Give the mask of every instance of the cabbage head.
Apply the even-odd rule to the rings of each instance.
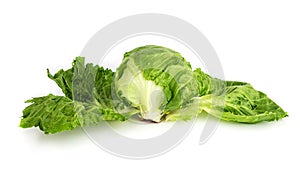
[[[140,115],[143,119],[159,122],[165,118],[169,114],[177,110],[185,108],[192,102],[194,97],[198,96],[198,88],[196,79],[194,77],[190,63],[183,58],[180,53],[165,47],[150,45],[139,47],[129,52],[125,53],[121,64],[116,71],[114,83],[117,94],[117,96],[140,111]]]

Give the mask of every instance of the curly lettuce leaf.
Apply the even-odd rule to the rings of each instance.
[[[74,102],[74,110],[77,114],[77,116],[81,126],[87,126],[96,125],[100,123],[102,121],[111,121],[116,120],[120,121],[124,121],[128,118],[126,116],[121,114],[117,112],[112,109],[108,108],[103,108],[103,106],[99,104],[95,104],[82,102]]]
[[[112,86],[114,73],[109,69],[105,69],[97,65],[95,66],[90,63],[85,65],[84,58],[82,57],[76,57],[72,64],[72,68],[65,71],[62,69],[58,71],[54,76],[47,70],[48,77],[56,82],[66,96],[55,96],[51,94],[47,96],[34,98],[25,102],[32,104],[25,108],[23,112],[23,116],[20,125],[21,127],[26,128],[35,126],[39,126],[41,130],[47,133],[54,133],[66,130],[71,130],[78,126],[96,125],[103,120],[116,120],[123,121],[138,111],[125,104],[120,100],[113,96],[115,92]]]
[[[66,97],[76,101],[83,102],[89,102],[94,103],[99,105],[103,108],[113,109],[115,111],[122,113],[130,113],[137,112],[137,110],[133,109],[130,105],[119,98],[116,94],[113,81],[115,74],[111,69],[100,67],[101,66],[90,64],[92,63],[85,64],[85,57],[76,57],[73,62],[71,68],[65,71],[63,69],[59,70],[56,74],[52,75],[47,69],[48,77],[57,83],[57,84],[62,90]]]
[[[206,112],[216,117],[226,121],[231,121],[245,123],[256,123],[264,121],[271,121],[278,120],[287,116],[287,113],[279,106],[273,101],[265,94],[253,88],[250,84],[245,82],[231,81],[225,81],[215,78],[213,78],[201,71],[202,70],[198,68],[194,71],[194,75],[197,81],[200,100],[198,114],[202,112]]]
[[[25,128],[34,127],[38,127],[47,134],[50,133],[55,133],[66,130],[71,130],[80,125],[79,120],[78,122],[77,114],[74,110],[74,104],[72,100],[66,97],[62,96],[55,96],[51,94],[47,96],[41,97],[37,97],[26,101],[26,103],[33,103],[27,107],[23,111],[23,115],[20,123],[20,127]]]
[[[226,81],[225,95],[217,95],[211,94],[200,97],[200,111],[204,111],[212,115],[225,121],[228,121],[244,123],[256,123],[264,121],[272,121],[281,119],[287,116],[287,113],[264,93],[256,90],[250,84],[243,82]]]
[[[85,65],[85,61],[84,57],[76,57],[72,63],[72,68],[71,68],[67,70],[66,71],[62,69],[57,72],[56,74],[52,75],[48,68],[47,71],[48,77],[57,83],[57,84],[62,90],[62,91],[65,95],[67,97],[73,100],[80,101],[93,101],[95,98],[94,92],[95,82],[95,78],[97,73],[100,68],[98,65],[94,66],[93,64],[89,63]],[[100,77],[99,80],[101,80],[101,78],[106,78],[104,77]]]
[[[68,98],[63,96],[57,96],[50,94],[46,96],[34,98],[26,101],[26,103],[32,103],[23,110],[23,115],[20,123],[20,127],[24,128],[35,127],[39,127],[46,134],[52,134],[63,131],[68,130],[72,130],[77,127],[87,126],[92,125],[96,125],[100,122],[104,120],[114,120],[125,121],[126,117],[108,108],[104,109],[99,105],[95,104],[80,102],[75,102]]]
[[[73,94],[72,90],[73,82],[73,78],[74,66],[79,62],[84,62],[84,59],[81,57],[77,57],[75,58],[72,64],[72,68],[71,68],[67,70],[66,71],[62,69],[58,71],[58,72],[53,75],[50,73],[49,69],[47,69],[47,74],[50,79],[56,82],[56,84],[60,87],[62,91],[65,95],[67,97],[70,99],[73,99]]]

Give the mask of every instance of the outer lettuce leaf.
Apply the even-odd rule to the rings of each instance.
[[[65,95],[67,97],[71,99],[73,99],[73,80],[74,68],[76,65],[80,65],[84,64],[84,58],[82,57],[77,57],[73,60],[72,64],[72,68],[71,68],[67,70],[66,71],[62,69],[58,71],[55,75],[52,75],[49,70],[48,68],[47,70],[47,74],[50,79],[56,82],[56,83],[62,90],[62,91]]]
[[[108,108],[104,108],[99,104],[94,104],[82,102],[74,102],[74,110],[77,114],[78,120],[80,122],[80,126],[86,126],[95,125],[99,124],[102,120],[109,121],[116,120],[120,121],[124,121],[128,118],[126,116],[117,112],[112,109]]]
[[[112,70],[108,69],[104,69],[103,67],[99,67],[96,74],[95,79],[95,90],[94,92],[96,100],[102,105],[103,105],[106,107],[111,108],[115,107],[115,105],[114,100],[118,99],[115,97],[114,96],[115,92],[113,87],[113,83],[114,73]]]
[[[27,107],[23,111],[23,115],[20,124],[20,126],[24,128],[35,127],[39,127],[46,134],[52,134],[63,131],[67,130],[71,130],[79,126],[95,125],[104,120],[115,120],[124,121],[125,117],[122,115],[113,111],[112,109],[105,109],[101,108],[101,106],[93,104],[80,102],[75,102],[68,98],[63,96],[57,96],[50,94],[47,96],[34,98],[25,102],[29,103],[33,103]]]
[[[269,98],[263,93],[254,89],[250,84],[242,82],[227,81],[226,83],[227,85],[225,91],[225,101],[223,95],[217,95],[211,94],[200,97],[200,109],[216,117],[226,121],[229,121],[245,123],[256,123],[264,121],[271,121],[278,120],[287,116],[287,113],[279,106]]]
[[[198,85],[198,89],[200,98],[199,107],[198,113],[206,112],[216,117],[226,121],[230,121],[246,123],[257,123],[263,121],[269,121],[278,120],[282,118],[287,116],[287,113],[283,111],[281,107],[280,107],[263,93],[253,88],[249,83],[234,81],[225,81],[215,78],[213,78],[203,72],[199,68],[194,71],[194,75],[197,80]]]
[[[71,130],[80,125],[78,120],[77,115],[74,109],[73,101],[67,97],[59,96],[55,96],[51,94],[47,96],[34,98],[25,102],[28,103],[33,103],[27,107],[23,110],[23,114],[22,119],[19,125],[24,128],[34,127],[38,127],[47,134],[50,133],[55,133],[66,130]]]
[[[63,70],[58,71],[54,76],[50,74],[49,70],[47,70],[48,76],[51,79],[55,81],[62,90],[65,96],[55,96],[51,94],[47,96],[34,98],[25,102],[32,104],[25,108],[23,112],[23,116],[20,125],[21,127],[26,128],[35,126],[39,126],[41,130],[47,133],[54,133],[66,130],[71,130],[78,126],[95,125],[104,120],[118,120],[123,121],[131,116],[132,114],[137,113],[137,110],[125,104],[121,101],[113,98],[114,88],[112,88],[112,81],[114,74],[110,69],[105,69],[101,67],[90,64],[85,65],[83,57],[78,57],[73,61],[72,68],[65,71]]]
[[[216,78],[212,78],[212,77],[205,73],[199,68],[198,68],[194,70],[194,76],[197,82],[199,97],[210,94],[221,95],[225,92],[226,82],[222,80]]]
[[[96,74],[100,71],[104,69],[103,68],[98,66],[99,65],[94,66],[94,65],[90,63],[85,65],[85,59],[82,57],[76,57],[72,64],[72,68],[69,69],[65,71],[62,69],[58,71],[55,75],[52,75],[48,68],[47,71],[48,77],[56,82],[58,86],[62,89],[62,91],[65,95],[67,97],[73,100],[80,101],[92,101],[95,99],[94,92]],[[105,80],[105,74],[100,74],[103,76],[99,76],[98,75],[97,80],[101,80],[101,78]],[[98,94],[98,96],[100,95],[102,94]],[[107,70],[110,71],[111,73],[111,70]],[[112,76],[111,74],[108,75]],[[111,80],[110,82],[107,83],[111,83]],[[97,85],[100,87],[102,86]]]
[[[165,116],[165,120],[168,121],[184,120],[185,121],[194,118],[203,111],[200,107],[203,107],[203,103],[201,103],[201,96],[212,95],[212,94],[218,96],[218,100],[213,99],[208,105],[209,107],[217,101],[219,102],[223,98],[224,101],[224,95],[226,84],[226,82],[222,80],[216,78],[212,78],[212,77],[205,73],[199,68],[198,68],[194,70],[193,74],[197,84],[196,86],[198,90],[198,96],[192,98],[190,103],[187,104],[184,108],[175,110],[176,111],[171,111]]]
[[[84,57],[76,57],[72,64],[72,68],[65,71],[62,69],[53,75],[47,70],[49,78],[55,81],[62,90],[66,97],[76,101],[83,102],[91,102],[97,104],[103,108],[107,108],[112,109],[121,113],[132,113],[137,111],[131,107],[127,102],[127,104],[121,100],[116,96],[116,92],[114,86],[114,81],[113,81],[115,74],[112,70],[108,69],[89,63],[85,65],[85,61]]]

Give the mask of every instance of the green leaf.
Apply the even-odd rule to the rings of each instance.
[[[245,123],[256,123],[264,121],[271,121],[278,120],[287,116],[287,113],[279,106],[273,101],[265,94],[261,92],[254,89],[250,84],[242,82],[227,81],[226,83],[227,85],[225,91],[226,91],[225,95],[217,95],[211,94],[200,97],[200,109],[216,117],[226,121],[229,121]]]
[[[95,78],[95,97],[100,104],[106,107],[111,108],[115,107],[114,99],[115,100],[119,99],[118,98],[114,96],[115,92],[113,87],[113,83],[114,73],[112,70],[108,69],[104,69],[103,67],[99,67],[97,70],[97,72]]]
[[[121,121],[125,121],[126,119],[127,118],[123,115],[116,112],[112,109],[106,108],[102,108],[102,106],[100,105],[85,103],[79,102],[75,102],[75,107],[74,107],[76,114],[77,112],[78,119],[81,125],[82,126],[86,126],[95,125],[99,124],[102,120],[109,121],[116,120]]]
[[[34,98],[25,102],[29,103],[33,103],[27,107],[23,111],[23,115],[20,123],[20,127],[24,128],[35,127],[39,127],[46,134],[52,134],[63,131],[67,130],[71,130],[79,126],[85,126],[96,125],[100,122],[104,120],[116,120],[123,121],[127,118],[125,116],[118,113],[111,109],[107,108],[103,109],[101,105],[97,104],[79,102],[75,102],[68,98],[63,96],[57,96],[50,94],[47,96]]]
[[[226,82],[222,80],[216,78],[212,78],[212,77],[205,73],[199,68],[198,68],[194,70],[194,76],[197,81],[198,91],[200,97],[206,95],[210,94],[221,95],[224,93],[225,85],[226,87]]]
[[[114,109],[123,113],[132,112],[133,108],[128,104],[124,103],[116,94],[113,81],[115,73],[111,70],[89,63],[85,65],[85,61],[84,57],[76,57],[73,62],[71,68],[65,71],[61,69],[53,76],[47,68],[48,77],[56,82],[57,84],[62,90],[65,96],[73,100],[81,102],[89,102],[94,103],[98,102],[98,104],[102,106],[100,107]]]
[[[59,87],[61,88],[65,96],[55,96],[51,94],[47,96],[34,98],[25,102],[32,104],[25,108],[23,112],[23,115],[20,126],[24,128],[39,126],[41,130],[47,133],[54,133],[66,130],[71,130],[78,126],[96,125],[103,120],[115,120],[124,121],[132,115],[138,112],[137,110],[119,100],[118,97],[114,96],[115,92],[112,85],[113,83],[114,72],[109,69],[105,69],[97,65],[95,66],[90,63],[85,65],[84,58],[82,57],[76,57],[72,64],[72,68],[65,71],[63,70],[58,71],[54,76],[47,69],[48,77],[56,82]]]
[[[97,71],[98,66],[93,67],[92,64],[88,64],[86,68],[85,67],[85,61],[84,57],[80,57],[80,56],[74,59],[72,63],[72,68],[71,68],[67,70],[66,71],[62,69],[53,75],[50,72],[48,68],[47,70],[47,74],[50,79],[56,82],[56,83],[62,90],[66,97],[73,99],[74,95],[73,86],[74,80],[76,80],[75,84],[79,84],[78,83],[77,81],[86,80],[82,78],[92,78],[92,80],[93,80],[96,69]],[[87,73],[92,73],[92,77],[90,76],[86,76],[89,74]],[[77,93],[80,90],[76,88]],[[75,74],[76,75],[75,79],[74,78]]]
[[[76,57],[73,62],[72,64],[72,68],[69,69],[65,71],[62,69],[58,71],[55,75],[52,75],[48,68],[47,71],[48,77],[56,82],[58,86],[62,89],[62,91],[65,95],[67,97],[73,100],[80,101],[85,101],[92,102],[95,98],[94,91],[96,74],[100,68],[98,65],[94,66],[94,65],[90,63],[85,65],[85,58],[83,57]],[[102,79],[97,78],[100,80]],[[102,94],[97,94],[100,95]]]
[[[49,78],[56,82],[56,83],[62,90],[62,91],[65,95],[67,97],[70,99],[73,99],[72,87],[73,79],[73,68],[65,71],[62,69],[58,71],[55,75],[52,75],[49,70],[48,68],[47,70],[47,74]]]
[[[25,128],[34,127],[38,127],[47,134],[50,133],[55,133],[66,130],[71,130],[80,125],[78,120],[77,115],[74,109],[73,101],[67,97],[59,96],[55,96],[51,94],[47,96],[34,98],[26,101],[26,103],[33,103],[27,107],[23,111],[23,115],[20,123],[20,127]]]

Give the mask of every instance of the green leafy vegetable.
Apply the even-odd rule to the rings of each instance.
[[[73,101],[66,97],[60,96],[56,96],[49,94],[48,96],[40,97],[31,99],[26,101],[26,103],[33,103],[29,106],[23,110],[23,117],[20,124],[21,127],[26,128],[39,126],[40,129],[46,133],[54,133],[66,130],[71,130],[80,125],[77,116],[76,112],[74,110],[74,106]]]
[[[104,109],[97,105],[87,103],[75,102],[68,98],[63,96],[57,96],[50,94],[48,96],[40,97],[31,99],[26,101],[26,103],[33,103],[29,106],[23,110],[23,118],[21,121],[20,126],[24,128],[35,127],[39,126],[39,128],[47,134],[51,132],[51,134],[67,130],[71,130],[78,126],[94,125],[98,124],[101,120],[115,120],[124,121],[125,117],[122,115],[113,111],[112,109]]]
[[[156,122],[160,121],[162,116],[168,112],[180,109],[190,102],[192,98],[198,95],[197,88],[197,83],[195,79],[190,65],[179,53],[167,48],[149,45],[147,46],[140,47],[126,53],[123,60],[116,72],[115,81],[117,92],[120,98],[124,98],[128,102],[134,107],[140,110],[143,119],[151,120]]]
[[[245,123],[256,123],[264,121],[271,121],[278,120],[287,116],[287,113],[280,107],[263,93],[254,89],[249,83],[234,81],[224,81],[219,79],[213,78],[201,71],[202,70],[198,68],[194,71],[194,75],[197,80],[199,96],[193,98],[193,102],[186,107],[186,108],[171,112],[166,116],[166,121],[187,120],[191,119],[195,117],[195,111],[198,114],[205,112],[212,115],[225,121],[229,121]]]
[[[57,96],[50,94],[46,96],[33,98],[25,102],[31,104],[23,110],[23,115],[20,124],[22,128],[34,127],[38,127],[45,133],[55,133],[67,130],[71,130],[77,127],[96,125],[104,120],[114,120],[123,121],[129,118],[134,114],[139,113],[141,118],[157,122],[164,121],[189,120],[204,112],[226,121],[245,123],[256,123],[264,121],[271,121],[278,120],[287,116],[285,111],[263,93],[253,88],[249,83],[233,81],[226,81],[212,77],[205,73],[199,67],[193,71],[190,64],[177,52],[165,47],[150,45],[146,45],[125,53],[121,65],[117,68],[116,72],[90,63],[85,64],[85,57],[76,57],[72,64],[72,68],[65,70],[61,69],[53,76],[47,68],[48,77],[54,81],[61,89],[65,96]]]
[[[110,69],[105,69],[101,67],[90,64],[85,65],[83,57],[78,57],[73,61],[72,68],[65,71],[63,70],[58,71],[54,76],[50,74],[49,70],[47,69],[48,77],[56,82],[57,84],[62,90],[65,96],[55,96],[51,94],[47,96],[34,98],[25,102],[33,103],[24,109],[20,126],[24,128],[39,126],[41,130],[47,133],[54,133],[66,130],[71,130],[78,126],[95,125],[104,120],[118,120],[123,121],[131,115],[137,112],[136,110],[128,106],[123,104],[119,101],[115,101],[117,106],[115,108],[112,96],[112,81],[114,74]],[[119,107],[124,108],[121,115],[117,110]]]

